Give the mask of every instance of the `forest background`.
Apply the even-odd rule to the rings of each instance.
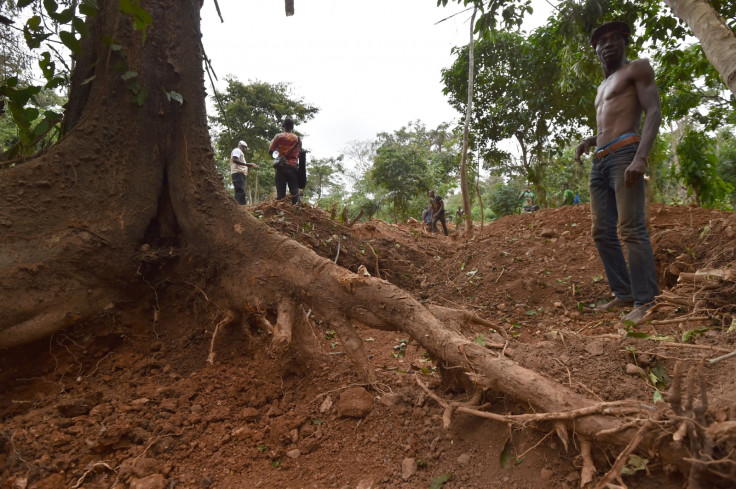
[[[547,22],[528,33],[521,29],[523,20],[514,17],[474,29],[475,77],[472,117],[469,124],[468,170],[473,221],[491,220],[520,211],[519,194],[528,183],[535,192],[542,208],[561,205],[562,184],[567,182],[583,203],[588,201],[587,177],[591,164],[588,158],[582,166],[572,163],[572,151],[581,138],[591,134],[595,126],[593,99],[603,74],[588,41],[588,34],[600,17],[627,20],[635,29],[628,58],[648,57],[654,65],[662,101],[663,125],[649,160],[650,194],[653,202],[669,204],[689,203],[708,208],[732,209],[736,203],[736,140],[733,134],[736,102],[686,26],[662,2],[568,1],[556,3]],[[459,191],[461,158],[468,88],[468,45],[453,48],[453,63],[441,71],[442,90],[458,113],[458,119],[430,127],[417,118],[397,130],[386,129],[371,139],[351,142],[339,155],[309,155],[306,200],[346,219],[374,217],[396,222],[420,216],[431,188],[443,196],[451,215],[463,205]],[[3,1],[0,10],[7,26],[0,38],[3,110],[0,116],[0,142],[4,160],[28,156],[56,141],[73,59],[69,57],[84,27],[65,16],[61,1],[54,17],[38,8],[36,1]],[[262,165],[248,176],[249,203],[274,198],[273,174],[267,149],[284,116],[294,117],[297,128],[320,116],[320,109],[299,95],[291,84],[239,80],[231,75],[225,78],[226,87],[211,94],[210,127],[216,162],[226,188],[232,192],[228,163],[230,152],[241,139],[249,144],[247,159]],[[710,2],[732,30],[736,23],[736,2]],[[46,84],[34,83],[34,72],[48,75]],[[44,54],[33,54],[29,47],[48,46]],[[86,2],[72,2],[82,13]],[[532,2],[516,2],[524,8],[531,10]],[[137,2],[121,1],[134,11]],[[470,17],[469,9],[454,15]],[[72,23],[69,32],[62,28],[66,22]]]

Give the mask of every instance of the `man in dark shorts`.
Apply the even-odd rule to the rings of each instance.
[[[610,287],[615,297],[612,301],[596,309],[601,310],[634,306],[634,310],[622,318],[637,323],[641,321],[658,293],[658,289],[654,258],[645,219],[645,189],[643,176],[647,166],[647,157],[657,134],[661,121],[660,101],[653,70],[647,59],[628,61],[625,54],[631,32],[630,28],[625,22],[609,22],[596,29],[592,34],[591,43],[602,66],[605,78],[599,87],[595,101],[597,134],[582,141],[575,150],[575,160],[581,163],[580,156],[595,147],[590,181],[591,212],[593,221],[592,235],[603,264]],[[617,232],[617,226],[626,247],[629,263],[628,268]],[[643,114],[647,116],[639,135]]]
[[[437,224],[439,221],[442,225],[445,236],[448,236],[448,231],[446,221],[443,199],[439,195],[435,195],[434,190],[430,190],[429,193],[432,212],[431,228],[433,232],[438,233],[438,228]]]

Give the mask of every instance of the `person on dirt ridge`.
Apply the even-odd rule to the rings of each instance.
[[[456,227],[460,226],[461,223],[464,216],[464,211],[462,207],[459,207],[457,211],[456,212]]]
[[[283,121],[282,126],[283,132],[276,135],[272,141],[269,148],[269,154],[277,150],[280,156],[285,157],[285,165],[276,169],[275,176],[275,184],[277,192],[277,199],[282,200],[286,195],[286,187],[288,186],[290,195],[292,196],[292,204],[297,204],[300,199],[299,195],[298,168],[299,156],[301,148],[301,141],[299,137],[293,133],[294,127],[294,122],[291,118],[287,117]]]
[[[432,210],[431,227],[432,232],[436,233],[439,232],[437,224],[439,221],[442,225],[445,236],[448,236],[448,231],[446,223],[444,204],[442,197],[435,194],[434,190],[430,190],[428,194],[430,198],[431,210]]]
[[[529,185],[527,185],[524,191],[520,192],[519,199],[522,203],[522,212],[532,212],[539,209],[535,204],[536,195],[531,190]]]
[[[610,287],[615,297],[612,301],[595,309],[600,310],[632,306],[636,308],[621,319],[637,323],[641,321],[658,293],[654,256],[645,220],[645,190],[643,177],[647,166],[647,157],[658,132],[661,121],[660,101],[653,69],[647,59],[627,60],[625,51],[631,34],[631,28],[624,22],[608,22],[595,29],[591,37],[591,43],[601,64],[605,78],[600,85],[595,99],[597,134],[582,141],[575,149],[575,160],[582,165],[580,156],[595,147],[590,179],[590,194],[593,238],[603,264]],[[626,247],[629,263],[628,268],[617,232],[618,226]],[[642,119],[642,115],[646,115],[641,134],[638,134]]]
[[[431,229],[431,220],[432,216],[431,205],[426,205],[422,213],[422,227],[428,231]]]
[[[230,162],[231,178],[235,192],[235,200],[242,205],[246,205],[247,201],[245,189],[246,185],[246,178],[249,166],[250,167],[258,168],[258,165],[253,163],[247,163],[245,159],[244,152],[247,148],[247,143],[241,140],[236,148],[232,150],[231,155]]]
[[[569,189],[569,185],[566,181],[563,185],[562,200],[562,205],[564,206],[573,204],[575,199],[575,194]]]

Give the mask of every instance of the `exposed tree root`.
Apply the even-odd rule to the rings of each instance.
[[[234,322],[236,317],[235,313],[232,311],[227,311],[224,316],[222,320],[217,323],[213,332],[210,344],[209,355],[208,353],[207,363],[213,364],[215,356],[214,347],[216,338],[221,327],[224,327]]]
[[[481,325],[493,329],[506,339],[508,339],[508,333],[502,328],[491,322],[479,317],[478,315],[471,311],[463,309],[457,309],[449,308],[433,304],[428,304],[427,307],[439,320],[445,324],[456,322],[457,323],[472,323]]]

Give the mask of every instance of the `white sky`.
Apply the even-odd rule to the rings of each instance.
[[[320,109],[315,119],[296,128],[305,135],[303,144],[315,158],[337,157],[353,141],[373,140],[378,132],[393,132],[412,121],[421,120],[430,130],[443,122],[457,121],[459,117],[442,93],[441,70],[452,64],[451,48],[468,43],[470,11],[435,25],[439,21],[465,9],[459,3],[450,3],[444,8],[436,6],[436,0],[295,0],[295,16],[285,17],[284,0],[218,0],[225,23],[221,23],[213,2],[205,2],[202,12],[203,44],[218,77],[217,88],[223,91],[225,75],[232,75],[245,84],[255,80],[271,83],[286,82],[291,84],[293,95]],[[544,22],[552,9],[545,0],[534,0],[535,15],[524,25],[528,30]]]

